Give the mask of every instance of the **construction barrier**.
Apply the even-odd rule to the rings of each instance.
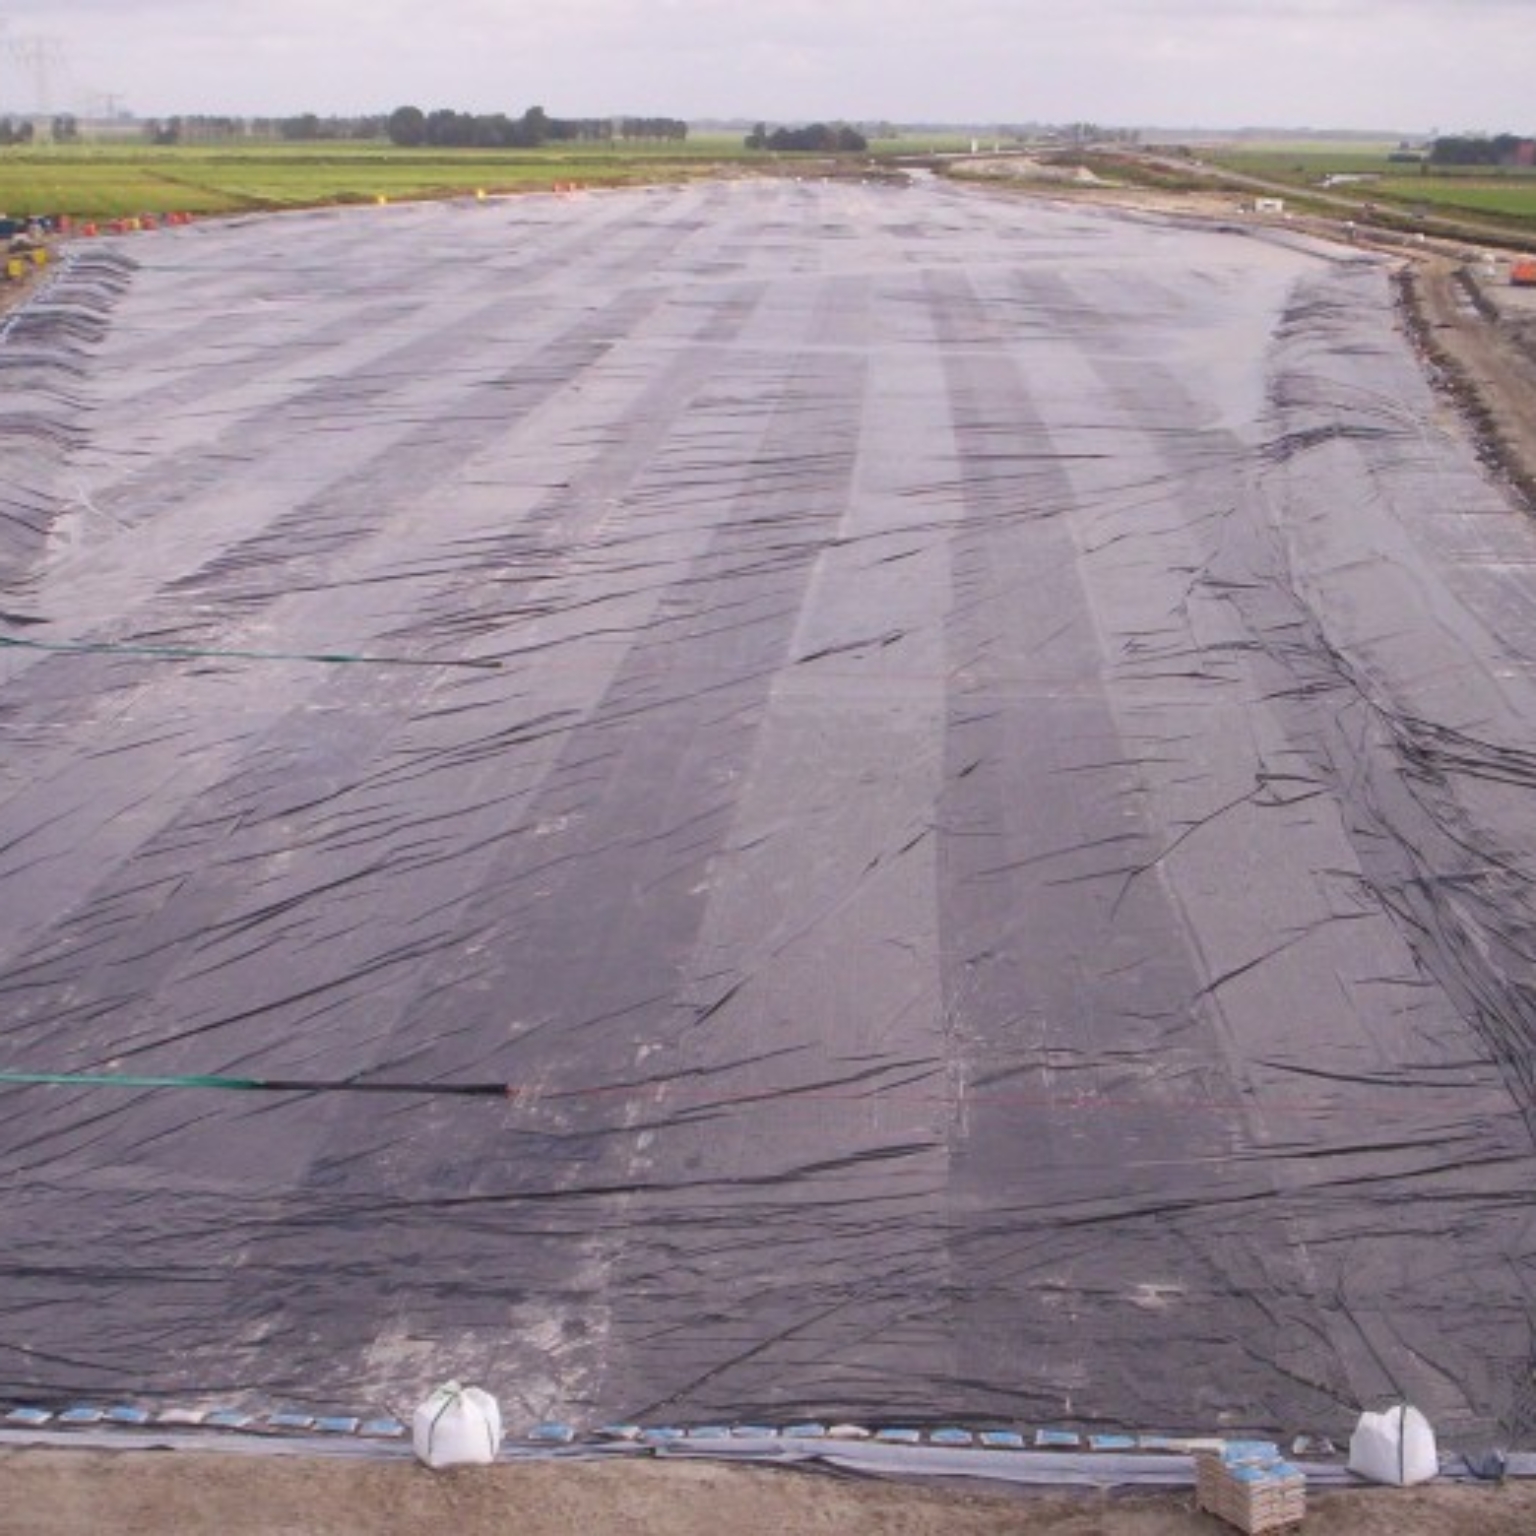
[[[96,238],[104,234],[120,235],[190,225],[194,217],[187,212],[173,211],[169,212],[117,217],[109,220],[86,220],[77,224],[67,216],[60,216],[54,224],[60,235],[73,235],[78,238]]]

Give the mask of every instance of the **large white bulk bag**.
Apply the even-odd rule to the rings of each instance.
[[[1378,1483],[1405,1486],[1425,1482],[1437,1476],[1439,1468],[1434,1432],[1424,1415],[1413,1406],[1403,1405],[1381,1413],[1363,1412],[1350,1441],[1349,1470]]]
[[[455,1381],[440,1386],[415,1411],[413,1419],[413,1446],[417,1458],[433,1469],[495,1462],[502,1438],[502,1423],[497,1399],[476,1387],[464,1387]]]

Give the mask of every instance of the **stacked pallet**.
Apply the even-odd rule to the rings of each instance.
[[[1299,1524],[1305,1516],[1305,1475],[1280,1457],[1277,1447],[1266,1442],[1227,1442],[1218,1450],[1199,1453],[1196,1457],[1197,1482],[1196,1487],[1197,1507],[1212,1514],[1250,1536],[1276,1531]]]

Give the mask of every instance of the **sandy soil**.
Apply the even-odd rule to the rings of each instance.
[[[852,1532],[958,1536],[1172,1536],[1232,1529],[1195,1510],[1192,1493],[1132,1497],[1039,1495],[855,1482],[801,1471],[740,1468],[698,1463],[540,1464],[435,1474],[407,1462],[371,1463],[291,1457],[21,1450],[0,1452],[0,1536],[135,1536],[341,1536],[444,1532],[459,1536],[584,1536],[593,1532],[698,1536]],[[1313,1496],[1303,1528],[1312,1536],[1513,1536],[1536,1529],[1536,1484],[1508,1484],[1501,1487],[1386,1489]]]
[[[1472,266],[1458,259],[1442,256],[1417,259],[1406,267],[1403,286],[1407,312],[1420,348],[1452,403],[1463,411],[1480,437],[1486,462],[1518,488],[1536,508],[1536,350],[1536,328],[1520,308],[1506,303],[1475,275]]]

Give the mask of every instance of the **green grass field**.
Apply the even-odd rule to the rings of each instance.
[[[1389,180],[1373,185],[1372,192],[1409,205],[1421,204],[1439,210],[1455,209],[1477,214],[1536,221],[1536,176],[1497,178],[1483,178],[1458,175],[1453,177],[1414,178],[1410,180]]]
[[[1295,186],[1298,190],[1321,189],[1330,175],[1364,175],[1381,177],[1376,181],[1346,184],[1332,190],[1380,204],[1447,212],[1460,211],[1505,222],[1536,222],[1536,169],[1493,170],[1485,167],[1450,167],[1425,170],[1389,159],[1394,145],[1308,143],[1299,145],[1233,148],[1204,152],[1204,159],[1234,173],[1257,176]]]
[[[1389,157],[1397,148],[1396,143],[1301,141],[1296,143],[1200,149],[1200,158],[1241,174],[1313,184],[1329,174],[1417,174],[1415,167],[1392,162]]]
[[[384,143],[330,143],[149,146],[141,143],[0,148],[0,214],[67,214],[75,218],[103,220],[130,215],[181,212],[204,215],[392,199],[406,200],[545,189],[556,183],[610,186],[675,181],[711,174],[722,167],[751,166],[766,169],[793,165],[801,157],[749,152],[737,134],[694,134],[681,143],[552,145],[536,151],[400,149]],[[871,144],[872,156],[910,155],[969,149],[970,139],[953,135],[917,134]]]
[[[679,180],[708,173],[719,164],[749,159],[740,141],[715,137],[682,144],[584,147],[561,146],[537,151],[405,150],[377,144],[327,144],[210,147],[62,146],[0,149],[0,212],[13,215],[66,213],[78,219],[105,219],[134,214],[178,212],[212,214],[388,199],[412,199],[543,189],[564,181],[606,186]]]

